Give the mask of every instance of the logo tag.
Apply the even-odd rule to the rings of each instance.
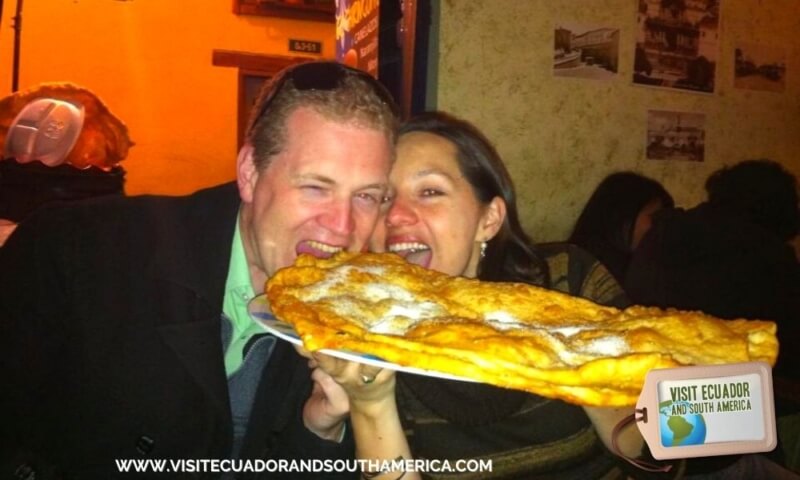
[[[772,451],[777,444],[771,369],[765,361],[744,363],[710,366],[697,366],[652,370],[648,374],[636,407],[642,414],[636,423],[655,459],[683,458]]]

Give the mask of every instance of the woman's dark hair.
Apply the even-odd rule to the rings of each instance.
[[[788,240],[797,234],[799,225],[797,181],[795,177],[776,162],[764,159],[760,160],[747,160],[733,166],[719,169],[709,177],[705,185],[710,203],[730,210],[745,217],[750,221],[776,234],[783,240]]]
[[[591,253],[606,266],[619,282],[623,281],[632,253],[633,232],[637,217],[643,208],[654,201],[660,201],[662,207],[669,208],[674,206],[673,198],[659,182],[633,172],[626,171],[610,174],[597,186],[580,215],[569,238],[569,242],[579,246]]]
[[[465,121],[440,112],[429,112],[413,118],[401,126],[398,136],[412,132],[424,132],[436,135],[453,143],[457,150],[457,159],[460,170],[471,185],[477,199],[484,204],[488,204],[495,197],[503,198],[506,206],[506,214],[502,225],[497,234],[488,242],[485,256],[479,264],[477,277],[482,280],[522,282],[545,286],[549,284],[549,277],[547,265],[531,240],[524,231],[519,220],[514,186],[501,158],[490,141],[473,125]]]

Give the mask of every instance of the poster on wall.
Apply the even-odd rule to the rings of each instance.
[[[619,29],[600,26],[588,26],[567,22],[561,22],[554,28],[554,38],[553,67],[555,76],[608,80],[616,78],[618,69],[618,57]]]
[[[377,78],[378,72],[379,18],[379,0],[336,0],[336,28],[335,32],[336,44],[336,57],[339,62],[365,71]]]
[[[748,44],[740,44],[735,48],[734,69],[734,84],[736,88],[778,92],[783,92],[785,88],[786,58],[786,51],[781,48],[764,45]]]
[[[715,86],[716,67],[719,47],[719,24],[720,0],[638,0],[637,27],[633,80],[634,84],[653,86],[696,92],[713,93]]]
[[[653,160],[705,161],[705,115],[689,112],[650,110],[647,117],[647,134],[646,159]]]

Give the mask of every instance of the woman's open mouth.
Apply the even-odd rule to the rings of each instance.
[[[402,242],[388,245],[388,250],[399,255],[404,258],[410,263],[429,268],[432,258],[432,251],[428,245],[417,242]]]

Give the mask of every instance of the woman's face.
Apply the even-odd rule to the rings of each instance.
[[[640,211],[636,218],[632,234],[631,243],[631,250],[636,249],[644,236],[650,229],[652,225],[652,217],[655,213],[663,208],[663,204],[660,199],[655,199],[646,204]]]
[[[390,175],[392,199],[384,220],[376,229],[372,245],[374,250],[396,252],[410,262],[451,275],[475,277],[480,257],[480,242],[489,240],[498,230],[503,218],[502,200],[496,198],[488,205],[482,205],[475,196],[471,185],[459,170],[456,145],[441,137],[427,132],[413,132],[400,136],[397,148],[397,158]]]

